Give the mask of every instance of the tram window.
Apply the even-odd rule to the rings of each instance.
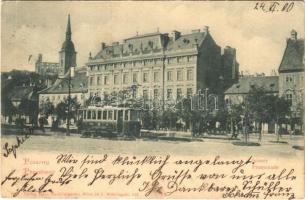
[[[83,114],[82,110],[79,110],[78,113],[78,119],[83,118]]]
[[[129,114],[128,110],[125,110],[125,116],[124,120],[128,120],[128,112]]]
[[[106,120],[107,118],[107,111],[105,111],[107,110],[103,111],[103,120]]]
[[[96,112],[94,111],[92,111],[92,119],[96,119]]]
[[[91,111],[88,111],[88,119],[91,119]]]
[[[129,120],[137,120],[138,119],[137,112],[136,110],[132,110],[131,112],[130,110],[130,116],[131,114],[130,118],[132,118]]]
[[[108,120],[112,120],[113,111],[108,111]]]
[[[87,116],[86,115],[87,113],[85,109],[83,112],[83,119],[86,119]]]
[[[116,118],[117,116],[117,110],[115,110],[114,113],[114,120],[118,119]]]
[[[101,119],[102,111],[98,111],[98,119],[100,120]]]

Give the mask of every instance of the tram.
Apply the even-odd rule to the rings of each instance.
[[[131,108],[121,107],[106,106],[102,107],[94,106],[90,106],[87,108],[83,108],[78,110],[78,120],[80,123],[79,128],[80,134],[81,132],[82,137],[116,137],[120,136],[137,137],[140,135],[140,127],[141,129],[140,120],[140,112],[137,110]]]

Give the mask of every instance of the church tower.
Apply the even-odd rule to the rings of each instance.
[[[59,77],[63,77],[68,71],[70,67],[76,67],[76,53],[73,42],[72,43],[71,36],[72,36],[70,20],[70,13],[68,16],[68,21],[66,31],[66,37],[64,42],[62,45],[61,51],[59,53],[59,66],[60,68]]]

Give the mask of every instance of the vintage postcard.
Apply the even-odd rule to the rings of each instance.
[[[148,198],[165,199],[305,199],[304,170],[304,41],[305,33],[304,2],[300,1],[150,1],[113,1],[3,1],[1,8],[1,198],[21,198],[144,199]]]

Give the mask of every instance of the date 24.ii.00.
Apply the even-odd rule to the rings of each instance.
[[[289,11],[293,10],[294,4],[294,2],[280,2],[272,1],[274,2],[269,1],[271,2],[257,2],[254,7],[254,10],[262,11],[267,13],[268,12],[272,12],[270,13],[277,12],[291,12]]]

